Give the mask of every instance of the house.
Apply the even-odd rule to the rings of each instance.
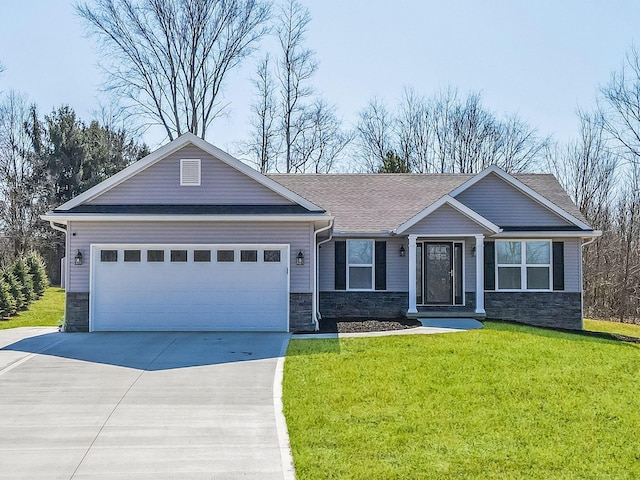
[[[66,304],[65,325],[66,331],[170,330],[312,331],[321,317],[469,316],[507,319],[533,324],[582,329],[582,246],[598,234],[587,223],[553,176],[528,174],[510,175],[493,166],[475,175],[360,174],[312,175],[263,175],[194,135],[185,134],[105,181],[41,217],[66,234]]]

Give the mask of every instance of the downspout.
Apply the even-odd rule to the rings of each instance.
[[[312,300],[312,306],[314,314],[315,331],[319,330],[319,320],[321,319],[321,315],[319,311],[319,297],[318,293],[319,273],[318,261],[319,255],[319,249],[320,245],[329,241],[332,239],[332,232],[330,232],[328,239],[318,243],[317,239],[319,233],[332,229],[334,221],[332,218],[327,226],[314,231],[314,266],[315,270],[314,274]]]
[[[582,325],[582,329],[584,329],[584,292],[583,281],[584,283],[583,274],[583,248],[588,245],[592,244],[598,237],[602,235],[602,231],[595,231],[596,235],[595,235],[588,241],[581,244],[580,267],[581,294],[581,311]]]

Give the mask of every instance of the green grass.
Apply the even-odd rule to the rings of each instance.
[[[28,309],[11,318],[7,321],[0,321],[0,329],[4,329],[29,326],[56,326],[62,323],[62,318],[64,314],[65,290],[58,287],[50,287],[45,292],[41,298],[31,304]]]
[[[636,325],[617,322],[598,320],[594,320],[584,319],[584,329],[590,331],[610,333],[618,334],[633,337],[640,338],[640,325]]]
[[[522,326],[488,322],[482,330],[451,334],[330,340],[293,340],[289,347],[285,364],[283,400],[298,479],[640,479],[640,345]]]

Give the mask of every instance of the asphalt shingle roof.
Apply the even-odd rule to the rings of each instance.
[[[269,174],[270,178],[324,209],[335,216],[334,230],[346,232],[376,232],[391,231],[418,213],[474,176],[469,174],[273,174]],[[580,220],[585,221],[579,211],[567,195],[553,175],[545,174],[521,174],[513,176],[567,212]]]

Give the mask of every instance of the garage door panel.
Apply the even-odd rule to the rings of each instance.
[[[255,330],[284,331],[288,329],[288,247],[271,245],[255,246],[154,246],[139,246],[141,262],[124,262],[123,250],[131,246],[92,246],[92,271],[91,318],[92,330]],[[234,250],[235,262],[216,262],[216,249]],[[208,249],[212,251],[210,262],[194,262],[193,249]],[[102,249],[118,250],[118,262],[100,262],[100,250]],[[282,262],[262,262],[264,249],[280,250]],[[164,262],[147,262],[147,249],[164,250]],[[240,262],[240,249],[257,250],[257,262]],[[187,250],[188,262],[170,262],[172,249]]]

